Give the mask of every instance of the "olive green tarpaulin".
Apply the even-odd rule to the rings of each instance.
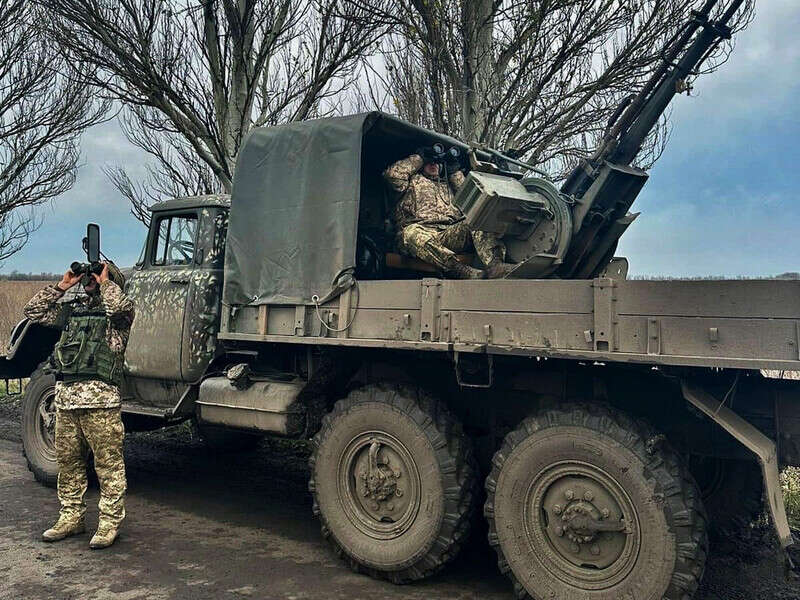
[[[331,291],[333,281],[338,275],[354,266],[361,186],[362,152],[370,158],[371,169],[378,169],[411,152],[417,145],[439,141],[466,148],[462,143],[379,112],[293,123],[275,127],[254,129],[245,140],[239,154],[234,177],[225,261],[224,301],[229,305],[290,304],[308,304],[314,294],[323,297]]]

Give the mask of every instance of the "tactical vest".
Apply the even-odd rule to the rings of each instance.
[[[122,382],[123,358],[112,352],[106,339],[107,318],[105,311],[75,311],[70,317],[55,348],[52,358],[58,379],[65,382],[92,380],[100,380],[113,385],[120,386]]]

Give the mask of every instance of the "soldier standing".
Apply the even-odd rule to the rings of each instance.
[[[43,541],[52,542],[85,532],[84,516],[86,509],[84,498],[87,487],[87,460],[89,451],[93,452],[95,468],[100,485],[99,525],[89,544],[92,549],[105,548],[113,544],[125,515],[124,502],[126,483],[123,449],[124,428],[121,418],[121,398],[120,389],[124,353],[134,315],[133,303],[123,292],[124,278],[114,263],[103,263],[102,273],[75,274],[69,269],[58,284],[44,288],[27,303],[23,313],[33,322],[63,329],[50,360],[56,375],[56,415],[55,442],[59,472],[57,488],[61,506],[59,518],[54,526],[43,533]],[[81,281],[87,295],[69,303],[57,303],[65,292]]]
[[[397,243],[400,252],[417,257],[435,266],[445,274],[460,279],[496,278],[505,276],[515,266],[505,262],[505,246],[496,234],[470,229],[459,209],[452,204],[455,193],[464,182],[465,178],[456,159],[444,165],[450,177],[444,179],[440,177],[441,165],[432,155],[431,149],[421,149],[416,153],[398,161],[387,168],[383,174],[390,187],[401,195],[395,209],[394,219],[398,228]],[[456,253],[474,248],[479,259],[485,267],[485,271],[464,264],[457,259]]]

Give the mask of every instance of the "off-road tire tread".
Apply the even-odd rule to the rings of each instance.
[[[474,456],[471,441],[464,433],[460,422],[453,417],[444,404],[421,388],[405,385],[371,384],[351,390],[348,396],[336,402],[332,410],[323,417],[321,427],[312,440],[312,453],[309,459],[310,472],[309,489],[313,497],[313,513],[320,519],[322,535],[331,545],[335,554],[346,562],[353,571],[400,584],[407,583],[425,578],[439,571],[458,554],[468,537],[479,491],[477,462]],[[445,502],[441,531],[426,553],[413,564],[399,570],[387,572],[363,565],[347,553],[333,535],[319,507],[315,478],[315,464],[318,450],[332,431],[338,418],[357,405],[369,402],[381,402],[398,409],[415,422],[425,433],[433,448],[442,471]]]
[[[35,479],[40,483],[48,487],[57,487],[57,475],[53,475],[43,470],[32,462],[26,451],[24,442],[25,436],[24,409],[27,396],[23,396],[23,414],[21,426],[23,443],[22,442],[23,456],[25,457],[28,469],[33,473]],[[40,363],[30,376],[29,381],[26,387],[26,391],[31,388],[31,384],[40,377],[47,376],[45,369],[48,363],[45,361]]]
[[[494,502],[498,478],[506,460],[517,446],[535,432],[557,426],[581,426],[606,435],[639,456],[656,482],[656,492],[664,495],[677,535],[676,546],[678,554],[670,584],[662,596],[663,600],[690,600],[697,590],[703,574],[708,551],[707,520],[698,487],[684,463],[663,437],[659,435],[646,422],[634,419],[619,411],[601,404],[566,403],[555,408],[546,409],[523,420],[519,427],[506,436],[503,443],[492,459],[492,470],[485,483],[487,495],[484,511],[489,527],[489,543],[497,552],[499,569],[511,579],[517,597],[521,600],[534,600],[512,572],[500,546],[494,518]]]

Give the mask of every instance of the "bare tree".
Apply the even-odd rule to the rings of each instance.
[[[677,27],[686,22],[698,0],[397,0],[394,12],[381,14],[382,19],[396,18],[396,33],[383,40],[384,64],[373,65],[369,97],[360,99],[362,106],[375,105],[395,111],[411,121],[473,141],[518,152],[534,164],[546,164],[560,174],[596,143],[611,114],[623,98],[638,89],[660,60],[660,49],[672,39]],[[666,128],[656,131],[640,162],[654,161],[662,145]],[[707,68],[713,69],[726,59],[729,47],[718,48]],[[753,12],[750,1],[740,13],[734,29],[745,26]]]
[[[360,59],[372,50],[389,25],[370,22],[373,6],[364,7],[344,0],[40,0],[51,14],[51,34],[74,63],[95,67],[89,82],[126,107],[122,123],[128,139],[155,159],[146,182],[134,182],[121,166],[109,171],[111,178],[132,202],[134,214],[146,222],[148,204],[162,196],[230,191],[235,163],[241,143],[251,127],[321,116],[334,109],[340,92],[355,80]]]
[[[23,0],[0,0],[0,261],[4,260],[22,248],[39,223],[32,209],[72,188],[79,156],[78,138],[84,129],[100,120],[107,108],[103,103],[93,103],[86,86],[62,76],[66,69],[63,58],[48,42],[39,24],[41,17],[36,7]]]

